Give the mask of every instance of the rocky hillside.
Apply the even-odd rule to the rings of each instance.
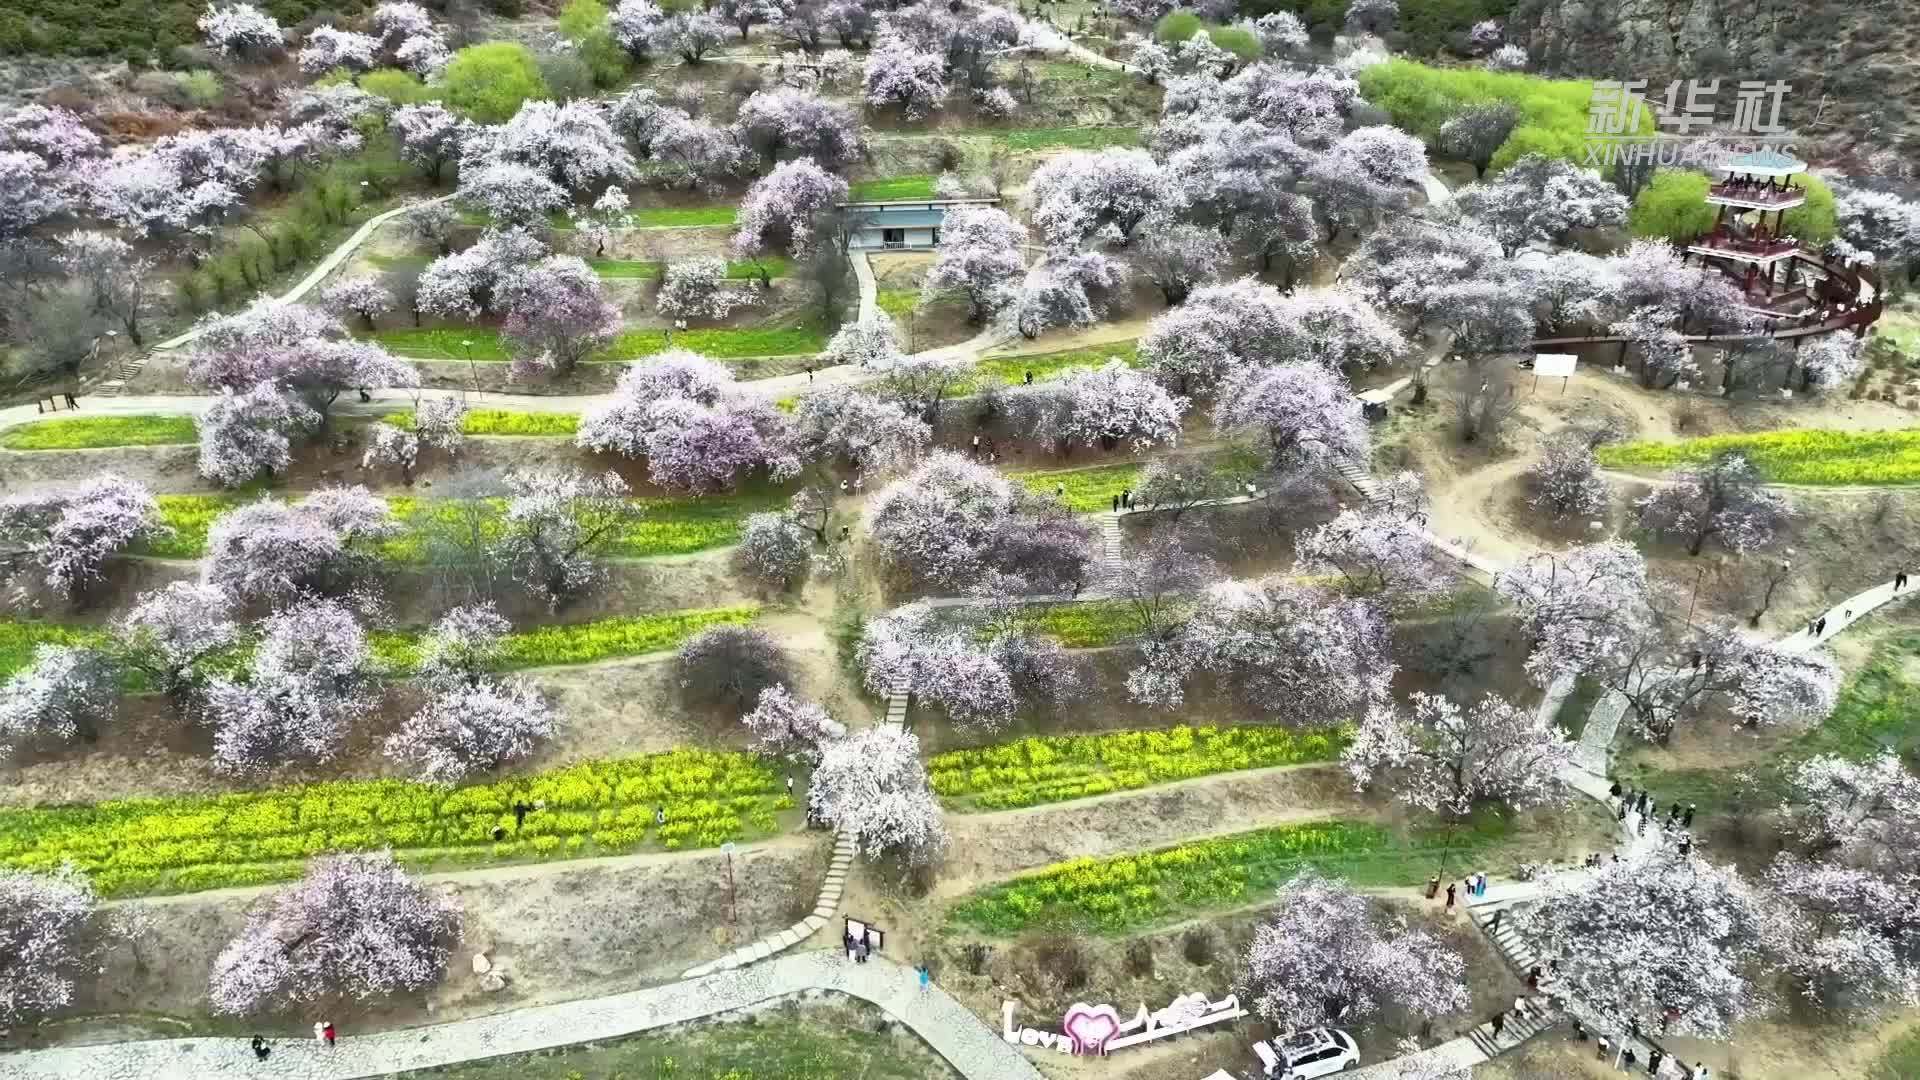
[[[1508,19],[1508,37],[1530,49],[1538,69],[1548,74],[1597,78],[1647,79],[1655,94],[1671,79],[1722,79],[1718,102],[1723,120],[1731,117],[1734,84],[1747,79],[1783,80],[1792,85],[1782,114],[1786,123],[1801,133],[1803,154],[1844,171],[1910,179],[1920,167],[1920,5],[1910,0],[1517,0]]]

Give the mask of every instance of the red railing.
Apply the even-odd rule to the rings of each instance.
[[[1775,257],[1799,251],[1798,241],[1791,237],[1766,237],[1742,238],[1724,230],[1716,230],[1697,237],[1689,242],[1688,247],[1704,247],[1729,253],[1762,257]]]
[[[1792,203],[1804,199],[1806,193],[1804,188],[1771,186],[1760,184],[1744,184],[1736,182],[1725,182],[1709,186],[1710,196],[1757,204],[1771,205]]]

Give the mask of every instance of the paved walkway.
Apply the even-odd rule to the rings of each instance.
[[[307,1037],[278,1040],[269,1062],[257,1063],[246,1039],[211,1037],[145,1041],[29,1051],[0,1056],[0,1080],[214,1080],[224,1077],[350,1080],[627,1036],[812,991],[836,991],[871,1003],[911,1029],[964,1076],[981,1080],[1041,1080],[1041,1074],[1012,1046],[937,986],[921,991],[915,971],[877,957],[862,965],[849,964],[842,953],[816,950],[676,983],[612,996],[514,1010],[490,1016],[360,1036],[347,1034],[331,1052]]]
[[[880,313],[877,304],[877,284],[866,251],[859,251],[852,254],[850,261],[852,263],[858,287],[858,321],[864,322],[874,318]]]

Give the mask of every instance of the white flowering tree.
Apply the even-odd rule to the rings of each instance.
[[[214,764],[222,772],[252,776],[288,762],[326,762],[338,755],[353,724],[375,713],[381,702],[379,672],[363,628],[350,611],[334,600],[302,600],[265,619],[244,682],[216,677],[206,690],[207,714],[214,728]]]
[[[1443,696],[1416,691],[1405,709],[1385,700],[1370,708],[1343,752],[1342,761],[1360,790],[1384,783],[1399,801],[1459,821],[1479,806],[1493,804],[1522,809],[1560,801],[1564,794],[1557,776],[1571,761],[1572,747],[1564,731],[1542,723],[1533,710],[1516,706],[1490,693],[1466,708]]]
[[[543,224],[548,214],[570,205],[570,197],[566,189],[535,167],[520,162],[483,160],[462,167],[459,180],[459,199],[481,213],[492,223],[504,227],[532,228]]]
[[[1437,134],[1436,147],[1441,153],[1467,161],[1476,168],[1476,180],[1484,174],[1494,155],[1519,123],[1520,114],[1516,106],[1503,100],[1465,106],[1442,123]]]
[[[1456,577],[1453,565],[1433,545],[1426,526],[1427,506],[1416,475],[1404,472],[1397,477],[1415,496],[1394,504],[1342,510],[1332,521],[1302,531],[1296,538],[1297,571],[1306,575],[1337,576],[1351,594],[1376,597],[1393,607],[1414,607],[1451,589]]]
[[[616,472],[591,474],[565,469],[532,469],[513,472],[507,477],[508,500],[493,553],[508,567],[516,580],[554,611],[583,592],[601,576],[600,559],[642,515],[638,505],[628,498],[630,490]]]
[[[210,3],[197,23],[208,46],[220,54],[255,59],[265,58],[283,46],[283,30],[272,16],[249,4],[241,3],[219,6]]]
[[[508,123],[486,131],[485,137],[474,141],[462,169],[475,165],[513,164],[529,168],[566,192],[581,192],[636,180],[639,174],[623,139],[613,129],[604,110],[595,102],[584,100],[562,103],[529,99]]]
[[[656,300],[657,310],[664,319],[723,320],[734,307],[753,302],[750,296],[727,287],[727,261],[716,256],[700,256],[668,264]]]
[[[753,709],[741,717],[741,724],[754,738],[753,748],[756,753],[789,758],[814,765],[818,763],[826,747],[845,736],[848,730],[818,704],[797,696],[782,684],[763,689]]]
[[[273,894],[249,912],[244,929],[217,954],[210,976],[209,994],[214,1012],[226,1015],[250,1015],[336,997],[362,1001],[430,989],[443,978],[462,929],[462,909],[456,897],[413,880],[394,860],[390,851],[367,854],[322,856],[311,861],[302,880]]]
[[[1060,414],[1042,421],[1045,434],[1068,443],[1111,450],[1124,441],[1135,454],[1157,445],[1177,443],[1188,401],[1173,395],[1155,381],[1115,358],[1097,368],[1076,370],[1052,387],[1064,404]]]
[[[1371,441],[1360,405],[1343,378],[1316,364],[1293,362],[1267,368],[1240,371],[1222,390],[1214,412],[1214,428],[1224,435],[1257,437],[1266,443],[1271,467],[1278,473],[1292,473],[1327,468],[1344,461],[1364,461]]]
[[[868,857],[895,856],[912,865],[932,862],[949,842],[938,801],[930,790],[916,735],[884,724],[826,744],[808,787],[808,803],[811,816],[851,835]]]
[[[1611,500],[1611,486],[1600,476],[1598,463],[1587,440],[1577,436],[1563,436],[1551,439],[1544,446],[1540,457],[1528,465],[1525,475],[1530,505],[1547,513],[1557,520],[1572,518],[1591,518],[1604,513]]]
[[[1511,911],[1516,930],[1544,954],[1560,958],[1559,978],[1566,994],[1597,1012],[1610,1031],[1643,1030],[1724,1041],[1738,1022],[1766,1013],[1773,1004],[1768,983],[1780,966],[1779,951],[1787,939],[1781,907],[1746,881],[1731,867],[1713,866],[1697,854],[1683,855],[1674,847],[1661,847],[1604,864],[1597,870],[1563,873],[1547,880],[1541,900]]]
[[[362,72],[374,69],[382,52],[379,38],[326,26],[320,26],[308,32],[297,58],[301,72],[310,76],[318,76],[342,67],[351,72]]]
[[[949,292],[966,296],[969,324],[979,325],[1005,307],[1014,297],[1014,290],[1026,272],[1023,250],[1029,238],[1026,229],[1001,208],[985,206],[956,206],[947,210],[941,232],[941,242],[922,282],[923,303]]]
[[[56,745],[79,739],[92,742],[116,717],[119,694],[119,669],[109,654],[96,647],[44,644],[35,647],[32,664],[0,684],[0,759],[22,745]]]
[[[1279,1030],[1297,1030],[1329,1024],[1354,1025],[1391,1008],[1429,1019],[1464,1009],[1470,1002],[1463,958],[1428,930],[1410,928],[1403,917],[1383,920],[1371,910],[1371,901],[1342,881],[1307,869],[1278,888],[1274,916],[1256,928],[1239,985],[1252,998],[1251,1009]]]
[[[420,438],[412,432],[384,422],[376,422],[368,428],[366,448],[362,456],[362,469],[398,468],[406,485],[411,486],[414,478],[414,470],[420,447]]]
[[[898,34],[883,32],[874,42],[865,62],[863,84],[866,103],[876,109],[897,108],[907,120],[918,120],[943,107],[948,93],[948,74],[944,59]]]
[[[262,382],[242,392],[222,387],[213,402],[194,419],[199,444],[198,467],[201,475],[231,488],[247,484],[263,473],[281,473],[291,464],[293,447],[321,425],[320,415],[294,396],[284,392],[271,382]]]
[[[431,688],[427,702],[385,741],[385,754],[409,768],[410,773],[429,783],[452,784],[532,755],[557,729],[557,716],[535,686],[523,679],[488,679],[473,683],[454,683]]]
[[[1800,390],[1818,393],[1829,392],[1852,382],[1865,367],[1863,340],[1846,333],[1831,333],[1816,337],[1802,345],[1797,355],[1801,379]]]
[[[1195,290],[1184,304],[1156,317],[1139,344],[1139,355],[1145,368],[1182,394],[1209,395],[1241,367],[1273,365],[1285,359],[1274,347],[1283,337],[1287,320],[1285,300],[1278,291],[1249,277]]]
[[[949,451],[934,451],[920,465],[879,492],[870,503],[867,516],[870,535],[888,569],[920,585],[954,590],[971,584],[991,564],[993,548],[1017,510],[1013,483],[995,470]]]
[[[1183,302],[1196,287],[1216,281],[1230,260],[1226,239],[1214,228],[1182,222],[1169,218],[1158,218],[1150,221],[1142,230],[1142,235],[1136,247],[1136,259],[1144,274],[1161,292],[1169,307]]]
[[[646,60],[654,47],[656,38],[666,15],[654,0],[620,0],[608,14],[608,28],[617,44],[635,61]]]
[[[29,1023],[72,1004],[80,979],[99,972],[98,950],[106,930],[94,888],[84,873],[70,866],[41,873],[12,868],[0,868],[0,940],[8,944],[0,953],[0,1024]]]
[[[484,312],[496,313],[496,293],[502,300],[511,293],[510,283],[524,266],[541,261],[548,253],[546,245],[526,229],[514,228],[486,231],[468,248],[438,257],[423,270],[418,281],[416,303],[420,311],[450,319],[474,319]]]
[[[395,309],[395,297],[374,275],[364,275],[341,278],[329,284],[321,293],[321,302],[340,315],[355,315],[361,318],[369,330],[374,329],[376,318]]]
[[[133,607],[113,626],[120,658],[149,678],[151,685],[166,695],[178,711],[183,712],[185,705],[206,680],[200,665],[238,643],[243,630],[235,620],[233,598],[219,587],[200,583],[177,581],[140,595]]]
[[[447,164],[459,161],[464,142],[472,133],[471,125],[441,104],[430,102],[403,106],[395,110],[388,122],[388,128],[397,135],[402,158],[419,169],[435,184],[439,182]]]
[[[80,600],[88,588],[101,580],[106,561],[137,541],[163,533],[157,502],[144,486],[113,473],[103,473],[63,489],[41,488],[0,498],[0,578],[21,596],[36,598],[43,592],[69,602]]]
[[[343,595],[365,580],[374,567],[372,545],[397,533],[399,526],[387,503],[362,487],[320,489],[293,505],[270,497],[228,511],[215,518],[209,529],[203,575],[205,582],[225,590],[242,604],[265,603],[278,607],[311,595]]]
[[[732,250],[743,258],[769,252],[784,252],[797,261],[807,259],[821,238],[820,218],[848,197],[848,185],[844,180],[829,173],[810,160],[799,159],[780,162],[748,189],[738,209]]]
[[[924,602],[915,602],[866,623],[855,654],[869,692],[884,697],[903,689],[917,701],[942,708],[957,727],[991,733],[1010,723],[1018,703],[1011,675],[981,643],[963,629],[938,627],[934,622],[934,610]]]
[[[781,512],[760,512],[749,515],[743,524],[736,556],[738,563],[746,573],[771,587],[784,590],[805,579],[814,566],[816,535],[792,515]]]
[[[188,357],[188,378],[207,390],[251,391],[262,383],[271,383],[285,393],[295,395],[323,420],[339,394],[354,388],[418,386],[418,371],[376,345],[351,338],[339,318],[313,306],[262,301],[236,315],[207,319]]]
[[[1321,726],[1344,717],[1355,717],[1377,700],[1393,670],[1386,619],[1375,604],[1298,583],[1283,575],[1252,581],[1231,581],[1213,585],[1199,595],[1188,619],[1168,639],[1143,645],[1140,664],[1128,674],[1129,696],[1142,703],[1172,710],[1184,704],[1190,685],[1203,682],[1259,715],[1290,726]]]
[[[835,387],[801,396],[792,417],[796,453],[804,460],[824,462],[854,470],[862,475],[885,476],[904,470],[924,451],[931,439],[931,426],[896,402],[882,399],[855,388]]]
[[[1162,166],[1146,150],[1112,148],[1095,152],[1076,151],[1050,158],[1034,171],[1027,187],[1032,222],[1051,250],[1068,251],[1078,247],[1106,227],[1112,226],[1124,242],[1148,216],[1168,203],[1172,191]]]
[[[694,491],[715,491],[734,487],[747,472],[764,467],[774,479],[786,479],[800,470],[787,418],[766,401],[737,394],[730,372],[695,354],[675,350],[632,366],[622,377],[611,400],[586,412],[575,438],[580,447],[647,459],[649,479],[660,485]]]
[[[1093,325],[1105,316],[1108,298],[1127,281],[1128,264],[1095,251],[1056,253],[1027,273],[1013,301],[1014,325],[1029,340],[1054,327],[1081,328]]]
[[[789,87],[778,87],[753,93],[741,105],[736,118],[736,128],[766,163],[773,163],[785,155],[807,158],[827,168],[839,168],[857,160],[861,151],[858,120],[851,110],[817,95]]]
[[[130,244],[105,232],[76,230],[60,236],[56,258],[62,268],[85,285],[93,297],[94,310],[117,320],[136,348],[144,347],[143,318],[151,309],[159,291],[154,283],[156,260],[136,255]]]
[[[1729,452],[1704,465],[1679,470],[1636,503],[1642,528],[1685,542],[1689,555],[1699,556],[1708,538],[1716,538],[1731,551],[1739,554],[1769,545],[1778,527],[1793,513],[1784,497],[1765,489],[1763,478],[1744,455]]]
[[[1559,245],[1576,229],[1612,228],[1624,224],[1629,207],[1627,199],[1607,178],[1563,159],[1529,153],[1500,172],[1497,177],[1466,187],[1455,196],[1460,208],[1486,228],[1509,256],[1531,244]]]

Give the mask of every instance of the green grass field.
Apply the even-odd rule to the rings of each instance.
[[[1125,340],[1103,345],[1052,353],[984,358],[977,362],[971,375],[957,394],[976,393],[992,385],[1023,385],[1028,372],[1032,372],[1035,383],[1057,380],[1075,372],[1104,366],[1109,360],[1118,359],[1130,366],[1138,366],[1137,341]]]
[[[576,413],[542,412],[490,409],[470,410],[463,419],[462,432],[470,436],[572,436],[577,432],[580,416]],[[386,422],[409,430],[413,427],[414,413],[409,410],[386,415],[382,419]]]
[[[734,494],[680,498],[645,498],[633,500],[644,510],[641,518],[621,532],[607,552],[612,556],[634,558],[687,554],[736,543],[747,515],[781,505],[787,492],[769,487],[751,489]],[[158,495],[162,523],[174,531],[136,545],[134,553],[158,558],[191,559],[205,554],[208,530],[220,514],[254,499],[252,495],[226,494],[218,495]],[[422,515],[433,513],[439,502],[398,495],[387,500],[404,528],[398,537],[383,542],[379,549],[382,556],[400,562],[416,561],[420,555]],[[504,501],[493,500],[495,512],[504,512]]]
[[[1130,127],[1055,127],[1018,129],[996,133],[995,138],[1008,148],[1014,150],[1030,150],[1054,148],[1085,149],[1094,150],[1114,146],[1129,147],[1142,145],[1141,129]]]
[[[858,181],[851,184],[849,198],[856,201],[890,201],[931,199],[935,196],[934,186],[936,177],[930,174],[917,174]]]
[[[1063,604],[1027,605],[1017,618],[1020,624],[1042,634],[1056,638],[1066,648],[1093,648],[1114,644],[1127,638],[1134,631],[1134,618],[1129,602],[1122,600],[1100,600]]]
[[[672,347],[691,350],[716,359],[737,359],[751,357],[809,355],[821,352],[830,336],[821,323],[813,322],[787,326],[693,329],[673,332]],[[512,359],[495,327],[402,328],[382,329],[367,335],[397,355],[414,359],[498,363]],[[623,332],[611,345],[590,357],[592,362],[624,363],[663,351],[668,347],[665,330],[636,329]]]
[[[25,451],[85,449],[130,446],[193,444],[198,440],[193,418],[189,416],[92,416],[38,421],[0,432],[0,448]]]
[[[666,264],[659,261],[588,259],[589,266],[602,278],[608,280],[642,280],[659,277]],[[759,278],[763,267],[770,278],[786,277],[790,271],[790,262],[782,256],[769,256],[757,262],[727,262],[726,277],[733,280],[750,280]]]
[[[1607,467],[1649,472],[1660,472],[1707,461],[1727,451],[1743,453],[1770,482],[1811,485],[1894,485],[1920,483],[1920,427],[1901,430],[1874,432],[1799,430],[1710,436],[1675,442],[1634,442],[1599,448],[1595,456]]]

